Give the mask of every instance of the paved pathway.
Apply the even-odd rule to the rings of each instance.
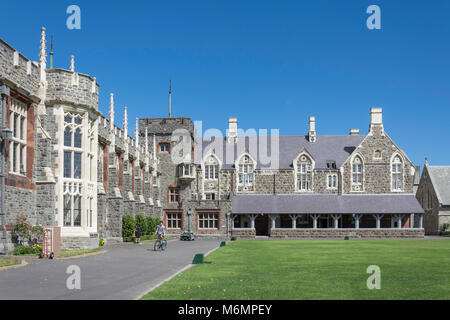
[[[107,253],[87,257],[61,260],[34,260],[27,266],[20,268],[0,271],[0,299],[135,299],[141,296],[151,288],[192,262],[195,253],[205,253],[219,246],[220,240],[208,240],[180,241],[176,240],[168,242],[168,250],[163,252],[153,252],[153,243],[147,243],[140,245],[128,243],[106,247]],[[76,265],[80,267],[81,273],[81,290],[68,290],[66,284],[67,279],[70,275],[65,273],[69,265]]]

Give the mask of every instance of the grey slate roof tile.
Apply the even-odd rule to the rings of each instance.
[[[450,166],[428,166],[428,172],[438,197],[439,201],[442,205],[450,205]]]
[[[327,161],[332,160],[336,161],[337,168],[339,168],[367,135],[318,135],[316,141],[312,143],[308,141],[308,136],[279,136],[279,148],[278,165],[272,168],[270,168],[270,164],[265,160],[265,155],[271,155],[271,150],[276,148],[271,148],[271,136],[252,136],[238,137],[238,143],[228,143],[226,137],[198,137],[196,141],[197,145],[195,158],[198,165],[199,159],[203,159],[208,150],[214,148],[216,154],[222,162],[222,169],[234,169],[234,162],[243,152],[247,150],[257,162],[256,169],[289,169],[293,169],[293,161],[303,148],[314,158],[316,169],[327,169]],[[260,152],[260,142],[267,142],[267,148],[261,143],[262,147]],[[198,148],[202,145],[202,151]],[[199,156],[201,151],[203,156]]]

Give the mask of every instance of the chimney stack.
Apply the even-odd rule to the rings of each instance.
[[[374,133],[374,129],[377,128],[381,129],[381,133],[383,133],[384,132],[382,118],[382,108],[371,108],[370,111],[370,124],[369,133],[372,134]]]
[[[352,135],[359,135],[359,129],[357,128],[353,128],[352,130],[351,128],[349,134]]]
[[[237,129],[237,118],[231,117],[230,119],[229,117],[228,124],[227,137],[227,141],[230,142],[236,143],[237,141],[238,130]]]
[[[315,122],[315,118],[314,116],[310,116],[309,121],[309,132],[308,134],[309,142],[315,142],[316,140],[316,133]]]

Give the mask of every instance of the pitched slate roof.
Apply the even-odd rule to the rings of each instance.
[[[238,137],[237,143],[228,143],[226,137],[199,137],[196,141],[197,145],[195,158],[198,165],[199,159],[203,159],[209,149],[214,149],[215,153],[222,162],[222,169],[233,169],[235,160],[246,150],[257,162],[256,169],[293,169],[293,161],[298,154],[304,149],[312,156],[315,162],[315,168],[320,169],[327,169],[327,161],[331,160],[336,162],[336,167],[339,168],[366,136],[364,135],[319,135],[314,143],[309,142],[307,136],[279,136],[279,149],[278,163],[274,167],[270,167],[270,163],[265,159],[270,159],[271,151],[276,149],[271,142],[271,136],[252,136]]]
[[[398,214],[425,213],[413,194],[351,194],[347,195],[327,194],[240,194],[234,196],[232,200],[232,213],[237,214],[333,214]]]
[[[429,175],[438,197],[439,201],[442,205],[450,205],[450,166],[428,166],[428,171]]]

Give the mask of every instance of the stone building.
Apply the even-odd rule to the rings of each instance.
[[[42,28],[39,61],[31,61],[0,39],[0,83],[3,111],[0,115],[12,135],[4,138],[6,166],[5,186],[5,205],[7,238],[12,249],[11,232],[18,215],[24,214],[31,225],[61,226],[62,246],[66,248],[89,248],[97,246],[99,235],[110,241],[121,241],[122,218],[124,214],[154,216],[164,220],[169,234],[176,235],[190,228],[197,236],[212,237],[269,235],[273,237],[408,237],[423,236],[423,228],[414,228],[412,216],[424,213],[413,194],[416,169],[406,155],[384,131],[381,108],[371,108],[369,133],[361,136],[358,129],[352,129],[349,135],[320,136],[316,131],[314,116],[309,119],[309,129],[306,135],[290,136],[245,135],[238,127],[236,118],[230,118],[226,136],[204,137],[196,132],[193,122],[186,117],[146,118],[136,119],[133,138],[129,134],[129,123],[125,106],[122,129],[115,125],[114,94],[110,96],[109,114],[106,118],[98,110],[99,85],[95,77],[75,71],[75,58],[71,57],[69,70],[47,68],[45,28]]]
[[[441,231],[444,231],[444,224],[450,224],[450,166],[430,166],[426,160],[424,169],[421,176],[419,186],[416,195],[417,199],[422,206],[425,212],[423,219],[416,219],[417,224],[424,227],[426,235],[439,235]]]

